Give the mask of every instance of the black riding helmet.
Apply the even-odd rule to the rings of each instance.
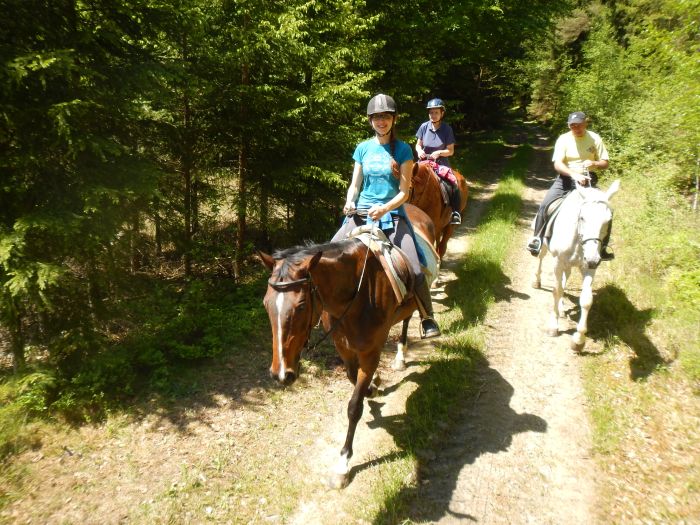
[[[370,116],[374,114],[387,112],[396,114],[396,103],[392,97],[384,94],[378,94],[373,97],[370,100],[367,107],[367,115]]]

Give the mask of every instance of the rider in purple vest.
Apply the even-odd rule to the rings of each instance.
[[[443,121],[446,112],[444,102],[439,98],[434,98],[428,102],[426,108],[429,114],[429,120],[421,124],[416,133],[417,140],[415,149],[419,159],[424,160],[430,159],[442,166],[450,167],[449,157],[454,154],[455,137],[451,126]],[[453,210],[451,224],[461,224],[460,205],[460,194],[458,188],[442,180],[448,187],[448,194],[450,198],[450,205]]]

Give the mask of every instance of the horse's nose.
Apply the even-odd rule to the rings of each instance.
[[[297,377],[296,373],[290,370],[285,370],[284,374],[280,374],[270,368],[269,373],[270,377],[280,383],[286,386],[290,385],[295,382]]]

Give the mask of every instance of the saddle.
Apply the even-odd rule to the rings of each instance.
[[[554,223],[558,214],[560,210],[561,205],[568,194],[558,198],[551,203],[549,205],[545,211],[545,224],[544,231],[542,237],[548,240],[551,238]]]
[[[408,256],[388,239],[382,230],[372,225],[363,225],[353,229],[348,235],[348,238],[357,238],[371,250],[382,266],[389,280],[398,302],[403,303],[405,299],[411,296],[414,289],[415,279]],[[427,265],[421,265],[421,269],[424,274],[429,285],[436,279],[439,270],[438,265],[439,258],[432,244],[421,236],[417,229],[415,239],[419,249],[424,253]]]
[[[429,165],[440,179],[448,183],[453,186],[457,186],[457,179],[454,174],[450,167],[441,165],[433,160],[427,160],[428,165]]]

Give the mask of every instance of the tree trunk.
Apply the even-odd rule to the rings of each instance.
[[[184,183],[184,250],[183,259],[185,276],[190,277],[192,273],[192,258],[191,254],[192,246],[192,218],[193,204],[195,200],[193,194],[193,185],[191,135],[191,113],[190,102],[187,85],[185,85],[183,99],[183,132],[181,138],[183,142],[181,164]],[[188,44],[186,34],[183,38],[183,61],[188,62]]]
[[[25,344],[22,323],[22,317],[14,299],[11,299],[12,304],[8,318],[8,327],[10,335],[10,345],[13,358],[13,369],[16,372],[22,369],[26,366],[25,353],[24,354]]]
[[[246,231],[247,184],[248,156],[248,142],[244,132],[241,137],[239,153],[239,166],[237,212],[237,230],[234,263],[234,279],[239,280],[241,276],[244,254]],[[241,73],[242,85],[247,87],[250,83],[249,64],[243,64]],[[247,121],[247,113],[245,101],[241,105],[240,111],[241,121],[244,125]],[[244,26],[247,25],[247,20],[244,20]]]
[[[242,143],[239,152],[239,172],[237,194],[238,192],[237,207],[237,226],[236,242],[234,264],[234,278],[239,281],[242,271],[244,247],[246,227],[246,215],[247,187],[247,145],[245,139],[242,139]]]
[[[130,264],[130,271],[132,275],[140,269],[140,259],[139,254],[138,239],[140,228],[140,219],[138,210],[135,210],[132,218],[132,222],[129,234]]]

